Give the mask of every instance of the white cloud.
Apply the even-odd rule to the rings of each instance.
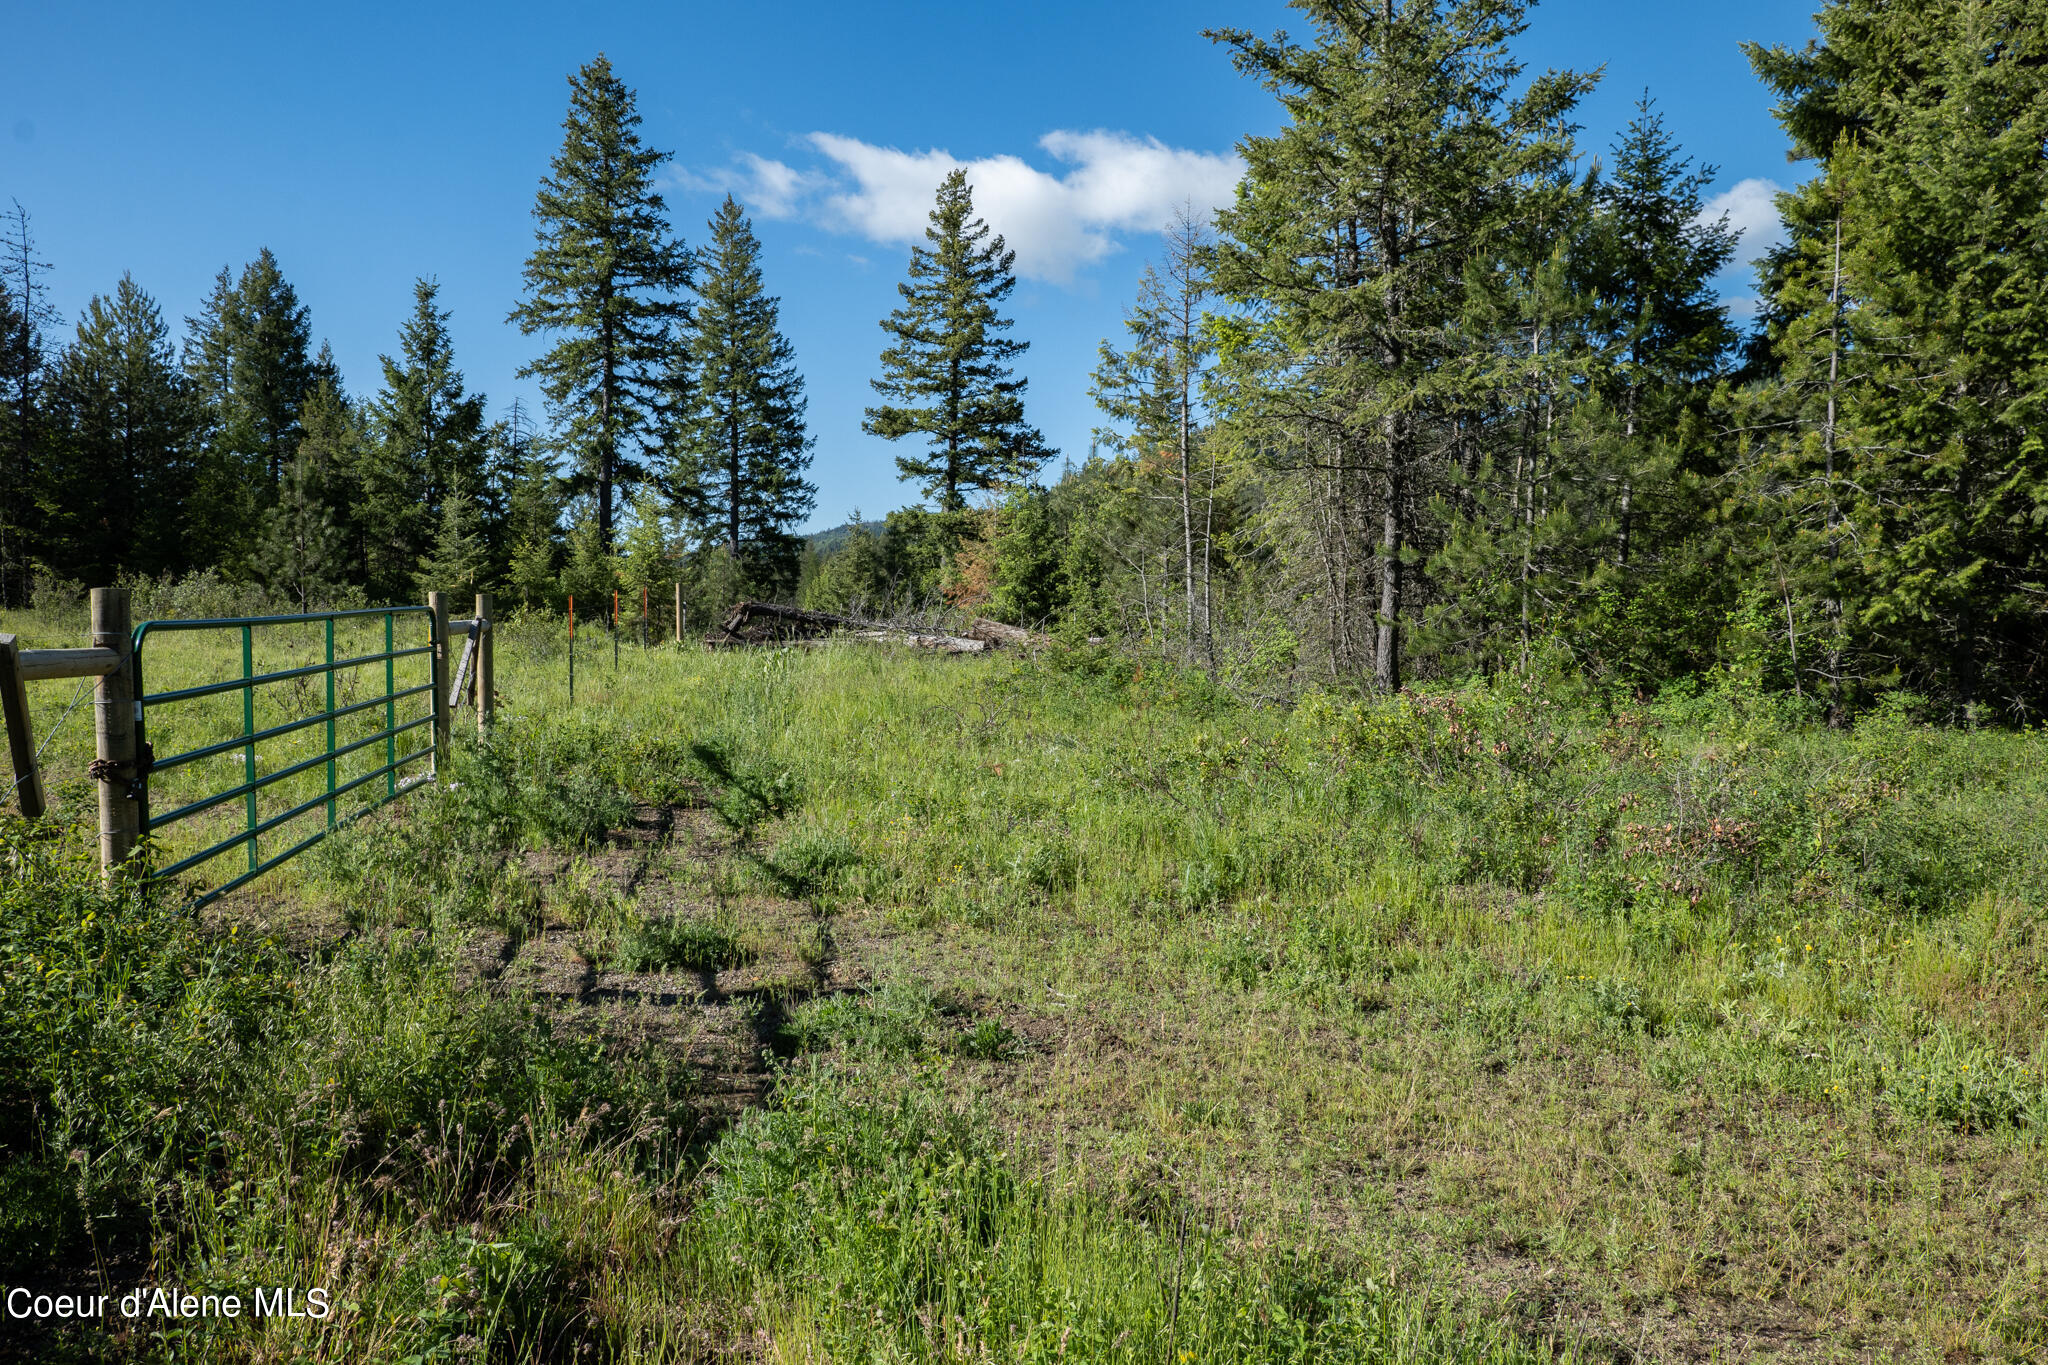
[[[921,239],[939,182],[957,165],[966,168],[978,212],[1017,254],[1017,273],[1028,278],[1067,284],[1078,270],[1117,251],[1120,233],[1150,233],[1165,227],[1177,207],[1188,202],[1200,217],[1228,200],[1243,168],[1235,156],[1171,148],[1157,139],[1107,131],[1054,131],[1039,140],[1041,150],[1069,168],[1061,175],[1042,170],[1011,154],[962,161],[941,148],[909,152],[831,133],[812,133],[805,143],[833,167],[830,172],[798,168],[747,153],[728,171],[676,177],[684,189],[729,189],[764,217],[806,217],[827,228],[895,246]]]
[[[736,166],[700,172],[681,170],[670,174],[668,182],[688,192],[731,193],[751,212],[773,219],[794,217],[802,200],[829,185],[829,177],[818,172],[797,170],[782,162],[743,152],[735,157]]]
[[[1785,239],[1784,227],[1775,204],[1775,197],[1783,188],[1767,178],[1747,178],[1714,196],[1705,204],[1699,216],[1702,221],[1711,223],[1726,215],[1729,226],[1739,233],[1736,260],[1747,261],[1759,256]]]

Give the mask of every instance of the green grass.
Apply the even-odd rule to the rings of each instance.
[[[487,1341],[495,1358],[819,1359],[1385,1360],[1546,1358],[2038,1359],[2048,1347],[2048,1207],[2048,752],[2039,733],[1934,731],[1886,714],[1843,734],[1813,727],[1771,699],[1730,692],[1608,715],[1508,688],[1251,710],[1176,672],[1088,651],[1040,661],[931,660],[866,649],[582,656],[572,709],[559,640],[509,629],[501,642],[502,727],[487,747],[464,742],[450,789],[418,795],[259,883],[266,903],[353,925],[352,940],[286,951],[232,913],[200,923],[163,901],[97,889],[81,829],[5,828],[6,1160],[0,1167],[0,1230],[16,1277],[53,1257],[198,1285],[336,1279],[352,1307],[336,1322],[132,1336],[113,1354],[189,1358],[433,1359]],[[461,946],[484,930],[531,942],[555,923],[603,970],[693,969],[731,985],[733,1010],[782,1061],[771,1099],[727,1128],[688,1049],[462,980]],[[641,808],[703,815],[633,861],[603,839]],[[70,729],[52,743],[58,767],[81,762]]]
[[[626,971],[649,972],[677,967],[710,971],[747,962],[751,955],[733,933],[719,926],[673,920],[635,923],[621,932],[609,960]]]

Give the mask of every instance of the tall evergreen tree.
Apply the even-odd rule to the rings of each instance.
[[[1712,282],[1733,256],[1738,235],[1725,218],[1704,221],[1702,192],[1716,175],[1713,166],[1694,167],[1678,148],[1646,94],[1626,132],[1612,148],[1612,168],[1596,182],[1594,231],[1585,251],[1590,285],[1603,302],[1595,320],[1596,343],[1611,355],[1606,386],[1631,442],[1641,433],[1669,447],[1693,437],[1692,463],[1698,464],[1705,444],[1696,423],[1690,432],[1686,420],[1702,412],[1708,388],[1737,339]],[[1637,476],[1625,471],[1616,505],[1616,561],[1627,565],[1638,529]]]
[[[44,390],[49,380],[50,356],[49,334],[58,321],[43,282],[50,266],[38,259],[27,211],[15,200],[5,222],[4,261],[0,261],[0,607],[27,602],[32,561],[39,542],[36,489],[44,443]]]
[[[274,500],[288,463],[294,458],[303,435],[301,414],[308,396],[322,379],[339,382],[329,352],[311,355],[309,311],[283,276],[273,253],[267,247],[235,277],[224,267],[197,316],[188,318],[183,360],[189,387],[201,415],[201,443],[194,518],[207,529],[206,543],[215,562],[235,563],[251,551],[263,510]]]
[[[123,571],[153,575],[189,569],[197,539],[184,519],[193,482],[192,417],[168,330],[154,301],[125,274],[112,297],[94,296],[78,324],[76,337],[55,368],[49,394],[51,432],[43,488],[45,526],[51,560],[68,576],[90,583],[109,584]]]
[[[778,328],[779,299],[765,293],[760,265],[760,245],[738,203],[729,195],[710,222],[711,244],[699,257],[698,302],[682,345],[687,367],[674,389],[675,432],[670,485],[675,502],[702,545],[720,544],[750,584],[768,592],[788,592],[795,587],[802,542],[791,531],[815,506],[815,487],[804,479],[812,442],[805,429],[806,400],[791,344]]]
[[[1767,544],[1802,543],[1796,558],[1812,568],[1820,634],[1839,661],[1827,683],[1845,703],[1871,687],[1900,682],[1953,700],[2030,716],[2048,704],[2048,404],[2048,186],[2040,151],[2048,142],[2048,36],[2037,0],[1895,6],[1875,0],[1836,0],[1817,15],[1822,39],[1802,52],[1750,47],[1751,62],[1781,96],[1778,114],[1798,154],[1819,160],[1820,174],[1780,200],[1793,240],[1776,262],[1766,376],[1746,417],[1750,503],[1760,503]]]
[[[1447,662],[1529,671],[1543,646],[1604,585],[1612,555],[1611,491],[1627,471],[1628,441],[1587,379],[1602,374],[1607,362],[1590,333],[1596,298],[1575,285],[1569,257],[1584,221],[1585,196],[1563,183],[1489,268],[1468,269],[1461,329],[1469,343],[1446,373],[1461,395],[1448,430],[1458,461],[1435,505],[1441,546],[1427,564],[1441,598],[1430,611],[1432,633]]]
[[[1204,305],[1209,293],[1206,233],[1184,208],[1165,232],[1164,274],[1149,266],[1140,282],[1137,305],[1125,318],[1132,345],[1122,352],[1103,342],[1092,391],[1106,415],[1130,431],[1113,428],[1101,433],[1113,445],[1133,451],[1147,469],[1166,469],[1177,512],[1183,598],[1183,633],[1191,651],[1201,652],[1213,672],[1213,570],[1218,470],[1211,445],[1204,451],[1201,382],[1215,350],[1204,325]]]
[[[897,286],[903,302],[881,325],[892,341],[881,354],[883,376],[870,382],[878,394],[895,402],[867,409],[862,430],[892,441],[915,435],[927,441],[927,455],[896,457],[900,477],[917,481],[944,513],[964,508],[968,492],[996,489],[1023,479],[1051,456],[1040,434],[1024,421],[1023,396],[1028,381],[1013,377],[1012,363],[1029,345],[1004,335],[1013,324],[998,309],[1015,287],[1014,254],[973,212],[972,195],[964,170],[955,168],[939,187],[923,246],[913,246],[906,281]]]
[[[260,515],[259,480],[245,453],[236,449],[232,436],[235,351],[243,331],[240,301],[231,269],[222,267],[196,316],[188,316],[181,360],[197,423],[198,467],[192,506],[194,525],[203,529],[211,564],[232,560],[247,544],[247,529]]]
[[[479,481],[478,498],[493,567],[492,577],[501,583],[507,580],[516,531],[514,502],[521,489],[528,463],[536,452],[536,434],[522,402],[515,398],[503,418],[489,425],[484,436],[482,469]]]
[[[16,605],[26,591],[28,554],[35,473],[30,457],[31,444],[23,432],[23,415],[13,403],[7,352],[21,331],[21,311],[16,305],[4,274],[0,274],[0,383],[8,392],[0,397],[0,607]]]
[[[1288,117],[1278,134],[1245,139],[1247,173],[1233,206],[1223,211],[1215,277],[1219,292],[1256,310],[1230,346],[1236,410],[1250,419],[1286,423],[1285,440],[1263,440],[1303,482],[1298,511],[1317,525],[1333,660],[1348,670],[1369,654],[1373,680],[1384,690],[1401,686],[1404,617],[1417,594],[1406,580],[1417,549],[1418,513],[1431,495],[1432,460],[1459,400],[1438,382],[1467,270],[1522,220],[1520,190],[1552,180],[1569,151],[1567,116],[1592,81],[1574,72],[1550,72],[1512,94],[1520,70],[1507,45],[1525,27],[1526,0],[1470,0],[1446,7],[1435,0],[1294,0],[1316,30],[1313,46],[1226,29],[1210,35],[1233,48],[1235,65],[1275,91]],[[1378,590],[1367,651],[1356,606],[1373,579]]]
[[[244,270],[237,284],[238,328],[231,367],[233,440],[246,451],[271,490],[281,482],[286,464],[294,457],[303,434],[299,418],[307,396],[323,374],[310,353],[309,311],[283,276],[272,252],[266,247]]]
[[[509,316],[525,333],[546,332],[559,338],[546,354],[519,372],[540,379],[563,444],[575,459],[577,488],[595,493],[596,536],[603,553],[610,554],[618,489],[629,488],[646,473],[641,458],[658,454],[662,435],[661,398],[674,329],[687,315],[678,294],[689,285],[690,259],[680,239],[672,239],[664,199],[655,189],[655,171],[669,156],[641,143],[635,94],[616,78],[602,53],[570,78],[571,99],[564,141],[539,189],[534,210],[537,244],[523,271],[529,296]]]
[[[481,509],[475,506],[484,455],[484,396],[464,393],[464,377],[454,364],[447,311],[437,307],[438,283],[423,277],[414,283],[415,311],[400,329],[400,358],[381,356],[385,385],[370,406],[375,439],[364,465],[360,516],[367,525],[368,582],[373,595],[394,599],[412,588],[422,559],[447,535],[445,501],[461,479],[476,518],[476,533],[482,534]]]

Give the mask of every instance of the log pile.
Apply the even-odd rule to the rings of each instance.
[[[732,608],[724,622],[705,637],[704,644],[714,648],[788,643],[821,638],[842,629],[859,629],[869,624],[833,614],[755,601],[741,601]]]
[[[896,644],[950,654],[980,653],[992,648],[988,641],[958,636],[891,629],[878,629],[857,632],[855,637],[873,642]]]
[[[815,642],[839,634],[870,642],[892,644],[950,654],[981,653],[1000,648],[1043,648],[1053,643],[1048,636],[985,618],[976,619],[965,636],[866,621],[830,613],[749,600],[735,604],[721,625],[706,636],[704,642],[711,649]]]

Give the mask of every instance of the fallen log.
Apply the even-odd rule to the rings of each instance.
[[[992,645],[1003,645],[1037,649],[1050,648],[1055,642],[1052,636],[984,618],[977,618],[969,630],[970,637],[987,641]],[[1109,642],[1104,636],[1089,636],[1085,642],[1090,645],[1103,645]]]
[[[816,638],[843,629],[865,627],[868,623],[830,613],[755,601],[742,601],[733,607],[720,627],[706,635],[704,642],[708,647],[717,648],[791,642]]]
[[[893,643],[951,654],[975,653],[984,652],[993,647],[989,641],[943,634],[925,633],[892,629],[858,631],[855,638],[884,643]]]
[[[969,637],[996,645],[1031,648],[1043,648],[1051,645],[1052,639],[1048,636],[986,618],[976,618],[969,630]]]
[[[719,627],[703,637],[706,647],[727,648],[777,644],[813,644],[843,631],[855,638],[880,643],[892,643],[950,654],[982,653],[1000,647],[1044,649],[1054,643],[1050,636],[985,618],[976,618],[965,636],[892,625],[797,607],[749,600],[734,604]],[[1091,638],[1090,643],[1104,643],[1099,638]]]

